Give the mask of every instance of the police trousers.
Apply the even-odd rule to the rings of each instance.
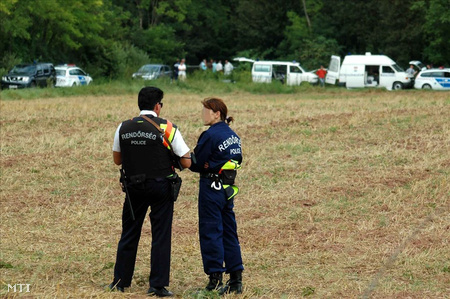
[[[202,177],[200,180],[198,209],[199,217],[199,229],[200,245],[204,271],[208,275],[212,273],[220,272],[224,272],[228,273],[244,269],[242,261],[241,250],[238,238],[237,230],[237,226],[235,218],[233,198],[228,200],[224,189],[218,190],[211,188],[212,179]]]
[[[138,186],[128,186],[128,190],[130,197],[135,217],[135,221],[132,218],[129,205],[126,198],[123,206],[122,221],[122,233],[118,246],[113,283],[120,287],[130,287],[134,271],[137,251],[141,233],[142,226],[146,216],[148,208],[150,207],[149,217],[150,217],[152,240],[151,248],[150,271],[149,282],[150,286],[158,288],[168,286],[170,273],[171,243],[172,222],[173,218],[174,203],[171,199],[169,189],[169,181],[164,178],[159,179],[149,179],[145,183]]]

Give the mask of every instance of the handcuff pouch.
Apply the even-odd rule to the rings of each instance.
[[[237,175],[237,171],[235,170],[222,170],[221,174],[222,182],[225,185],[234,185],[236,176]]]

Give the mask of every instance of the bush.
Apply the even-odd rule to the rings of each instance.
[[[6,74],[16,65],[22,63],[22,60],[16,56],[16,54],[9,52],[5,52],[7,53],[4,53],[0,61],[0,75],[2,75]]]

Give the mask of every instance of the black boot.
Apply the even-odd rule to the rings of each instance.
[[[222,279],[223,281],[223,274],[220,272],[216,272],[218,273],[211,273],[209,276],[209,282],[205,289],[205,290],[210,291],[217,290],[221,290],[223,285]]]
[[[227,283],[219,292],[220,295],[231,293],[241,294],[242,292],[242,270],[237,270],[239,271],[231,272],[230,275],[230,279]]]

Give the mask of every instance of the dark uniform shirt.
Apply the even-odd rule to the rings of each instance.
[[[218,173],[222,166],[231,159],[238,161],[240,165],[242,161],[242,154],[241,141],[238,135],[224,122],[221,122],[211,125],[209,129],[202,133],[194,150],[196,161],[192,161],[192,164],[190,168],[191,171],[203,173]],[[204,168],[205,162],[209,163],[209,169]]]

